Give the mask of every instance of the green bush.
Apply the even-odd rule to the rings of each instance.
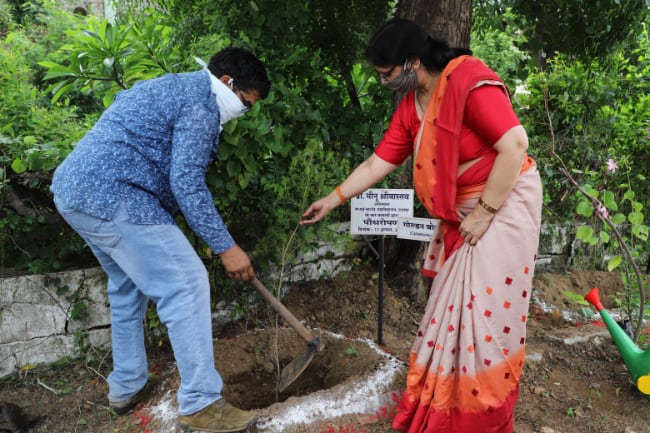
[[[527,94],[520,95],[517,101],[521,107],[522,118],[531,139],[531,153],[536,157],[544,180],[547,216],[553,221],[571,220],[577,200],[567,193],[567,183],[549,152],[552,146],[565,162],[576,174],[578,183],[592,182],[587,173],[598,172],[608,159],[612,158],[622,167],[629,167],[629,182],[637,195],[637,200],[646,204],[650,202],[650,193],[646,180],[650,174],[650,148],[648,144],[648,92],[650,85],[647,79],[650,66],[650,50],[646,30],[645,37],[639,39],[639,45],[628,50],[619,52],[605,65],[594,61],[588,65],[569,59],[559,53],[549,64],[550,71],[531,74],[526,82]]]
[[[0,267],[24,269],[37,272],[69,266],[81,257],[88,262],[89,256],[78,239],[53,212],[49,188],[51,173],[72,148],[74,142],[82,136],[88,126],[87,120],[79,118],[76,107],[60,104],[51,104],[50,99],[42,90],[42,72],[36,62],[56,55],[49,52],[65,41],[61,29],[76,25],[76,18],[58,11],[48,16],[45,10],[36,10],[34,19],[25,26],[11,26],[0,42],[0,98],[3,102],[0,106],[0,195],[1,199],[0,218]]]
[[[160,1],[155,9],[145,9],[136,14],[118,13],[118,22],[53,13],[40,41],[30,39],[22,27],[18,33],[24,42],[23,52],[36,51],[43,39],[62,42],[56,49],[12,64],[25,68],[21,73],[7,69],[7,78],[38,83],[34,87],[6,84],[5,91],[19,92],[23,105],[40,99],[44,113],[36,118],[19,107],[18,102],[6,107],[5,116],[22,120],[6,122],[15,128],[6,138],[11,147],[3,163],[7,189],[14,189],[14,178],[39,173],[43,207],[54,218],[47,190],[50,174],[119,90],[130,87],[137,81],[166,73],[199,69],[193,56],[207,60],[216,51],[228,45],[247,46],[266,61],[273,86],[268,98],[255,105],[251,114],[225,125],[220,146],[219,159],[208,171],[207,182],[215,194],[215,203],[238,242],[255,256],[259,264],[275,263],[307,204],[325,193],[346,176],[349,168],[370,154],[382,130],[389,113],[390,95],[377,85],[372,69],[358,61],[361,43],[343,59],[333,45],[323,51],[313,45],[327,43],[309,27],[316,25],[309,16],[290,6],[274,15],[251,11],[250,20],[243,20],[241,11],[224,1],[218,11],[210,1],[202,5],[180,2]],[[10,246],[3,251],[3,264],[9,266],[47,268],[50,256],[38,256]],[[85,253],[82,242],[68,242],[65,249],[49,236],[36,249],[43,252],[48,246],[73,262]],[[345,39],[344,32],[357,32],[351,22],[340,22],[328,16],[329,25]],[[49,232],[59,239],[69,239],[65,226],[55,228],[44,224],[36,231]],[[31,133],[25,141],[22,136],[32,129],[27,122],[54,122],[37,128],[50,134],[47,138]],[[20,226],[33,232],[33,225],[18,215],[12,223],[12,233]],[[188,232],[199,252],[210,262],[205,245]],[[309,238],[318,228],[302,229],[292,239]],[[284,32],[286,22],[293,22],[304,31]],[[386,10],[384,5],[367,16],[377,19]],[[274,9],[272,1],[257,3],[261,9]],[[3,205],[3,218],[10,218],[14,211]],[[313,164],[295,171],[303,158]],[[208,20],[197,22],[197,7]],[[49,263],[54,270],[62,266],[61,259]],[[365,34],[355,33],[355,42],[365,38]],[[376,23],[366,20],[365,27],[368,31]],[[95,261],[86,259],[79,266]],[[365,12],[356,11],[355,19]],[[9,39],[14,45],[20,39]]]
[[[65,225],[46,225],[47,218],[54,217],[47,189],[52,170],[69,151],[120,89],[131,87],[136,81],[163,74],[198,69],[194,56],[207,60],[216,50],[229,45],[249,47],[267,63],[273,86],[268,98],[255,105],[252,114],[225,125],[218,160],[208,171],[208,182],[215,195],[215,203],[238,241],[262,263],[275,261],[305,205],[329,190],[373,151],[391,114],[392,96],[377,83],[376,76],[361,56],[369,34],[390,12],[391,2],[369,0],[338,3],[307,2],[299,4],[261,0],[250,2],[156,0],[148,2],[156,7],[126,14],[134,2],[120,1],[117,22],[73,16],[47,3],[34,2],[2,35],[0,85],[3,101],[0,111],[2,148],[1,162],[3,266],[29,267],[31,263],[58,268],[88,255],[78,241],[71,242]],[[550,129],[547,100],[556,150],[582,183],[599,184],[592,175],[611,157],[623,168],[640,204],[648,205],[648,148],[648,29],[600,63],[597,59],[585,64],[558,53],[545,72],[529,72],[530,62],[523,33],[524,20],[508,11],[483,20],[477,11],[471,49],[501,74],[515,94],[515,107],[529,133],[531,154],[536,158],[544,181],[546,221],[573,221],[579,197],[571,194],[555,160],[549,155]],[[294,171],[298,160],[313,158],[315,162],[310,178]],[[35,213],[25,216],[9,204],[16,193]],[[204,254],[205,246],[195,239],[196,248]],[[1,9],[0,22],[12,17]],[[346,219],[344,209],[331,218]],[[396,185],[393,177],[382,185]]]

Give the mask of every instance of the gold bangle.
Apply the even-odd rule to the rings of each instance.
[[[342,204],[346,203],[347,199],[342,193],[340,185],[336,187],[335,190],[341,203]]]
[[[478,203],[483,208],[490,213],[495,214],[500,210],[489,205],[482,200],[482,198],[479,198]]]

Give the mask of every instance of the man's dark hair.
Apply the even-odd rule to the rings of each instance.
[[[213,55],[209,63],[208,68],[212,74],[219,78],[224,75],[229,75],[234,79],[233,84],[242,91],[257,90],[261,98],[267,98],[271,84],[268,78],[264,65],[253,53],[246,49],[231,47],[222,50]]]

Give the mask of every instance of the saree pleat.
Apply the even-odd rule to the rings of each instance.
[[[412,348],[406,388],[393,423],[394,430],[411,433],[512,433],[513,414],[525,357],[526,324],[541,221],[541,182],[535,166],[520,175],[513,190],[492,221],[490,227],[475,246],[463,243],[452,255],[442,260],[436,259],[444,255],[444,235],[435,234],[428,251],[424,267],[436,274],[431,286],[429,299]],[[476,196],[457,203],[460,220],[478,204]]]

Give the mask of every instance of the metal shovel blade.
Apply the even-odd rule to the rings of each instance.
[[[309,345],[308,350],[285,366],[281,372],[278,387],[278,389],[281,393],[302,374],[309,365],[313,359],[319,345],[319,339],[317,336]]]
[[[253,285],[262,296],[272,307],[299,335],[304,340],[308,343],[309,348],[304,354],[295,359],[283,369],[280,375],[280,379],[278,387],[280,393],[295,380],[306,368],[313,359],[315,352],[323,349],[319,337],[314,337],[310,331],[298,321],[298,320],[279,300],[275,298],[256,277],[251,282]]]

